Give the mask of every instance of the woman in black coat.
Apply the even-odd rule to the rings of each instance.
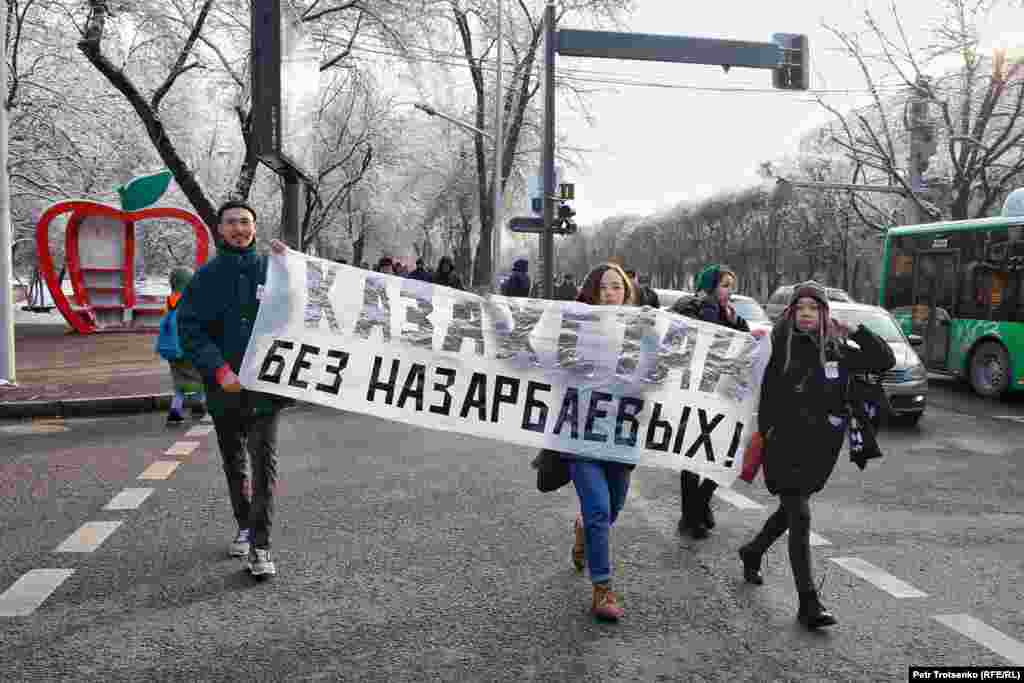
[[[895,364],[894,354],[887,343],[862,325],[853,332],[830,318],[828,301],[824,287],[812,281],[795,286],[790,304],[773,330],[773,351],[763,380],[758,415],[759,429],[766,443],[763,459],[765,482],[769,492],[780,497],[780,507],[769,517],[759,535],[739,550],[747,582],[763,584],[760,568],[762,556],[785,531],[789,530],[789,557],[800,601],[798,620],[810,630],[836,623],[836,619],[821,605],[812,577],[809,539],[810,527],[809,496],[823,489],[838,459],[847,427],[846,392],[850,373],[883,373]],[[847,336],[860,347],[856,349],[846,343]]]
[[[735,273],[720,264],[711,264],[703,269],[696,278],[696,296],[679,298],[670,310],[674,313],[716,324],[741,332],[750,332],[749,325],[736,311],[730,300],[737,279]],[[683,468],[680,473],[680,489],[681,515],[678,525],[679,535],[690,534],[695,540],[708,537],[708,530],[715,527],[715,519],[710,505],[717,483],[708,478],[701,479],[700,475]]]

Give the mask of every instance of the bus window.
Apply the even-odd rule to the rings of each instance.
[[[889,309],[911,305],[913,300],[914,245],[909,237],[893,238],[890,251],[890,259],[886,295],[885,307]]]

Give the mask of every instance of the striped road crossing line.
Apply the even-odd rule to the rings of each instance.
[[[173,444],[169,449],[164,452],[164,455],[175,456],[189,456],[201,443],[194,441],[180,441]]]
[[[102,510],[130,510],[137,509],[152,493],[154,489],[150,488],[126,488],[119,493],[104,506]]]
[[[870,563],[862,559],[854,557],[833,557],[828,559],[872,584],[896,598],[914,598],[927,597],[927,594],[921,591]]]
[[[737,492],[730,488],[719,486],[715,491],[715,495],[730,504],[740,509],[764,509],[763,505]]]
[[[190,438],[205,437],[215,430],[212,425],[198,425],[191,428],[185,435],[185,436]]]
[[[139,475],[138,479],[153,480],[158,480],[167,479],[180,464],[176,461],[155,461]]]
[[[1006,659],[1014,666],[1024,666],[1024,644],[1008,636],[979,620],[965,614],[948,614],[932,616],[935,620],[964,635]]]
[[[27,616],[31,614],[69,577],[74,573],[73,569],[44,568],[31,570],[22,575],[14,584],[0,595],[0,617],[16,617]]]
[[[86,553],[95,551],[122,523],[121,521],[96,521],[85,523],[53,551],[56,552],[63,552]]]

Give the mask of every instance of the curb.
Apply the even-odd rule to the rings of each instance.
[[[172,398],[171,393],[157,395],[141,395],[41,401],[0,402],[0,419],[25,419],[47,417],[67,418],[130,413],[139,413],[165,410],[169,408]]]

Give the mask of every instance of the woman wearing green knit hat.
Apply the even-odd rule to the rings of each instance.
[[[750,331],[747,323],[737,312],[729,300],[737,281],[736,275],[722,264],[710,264],[697,275],[695,296],[678,300],[671,309],[674,313],[744,332]],[[681,517],[677,527],[680,534],[689,533],[695,540],[707,537],[709,530],[716,525],[709,501],[717,487],[717,483],[706,477],[702,483],[700,475],[683,468],[680,473]]]

